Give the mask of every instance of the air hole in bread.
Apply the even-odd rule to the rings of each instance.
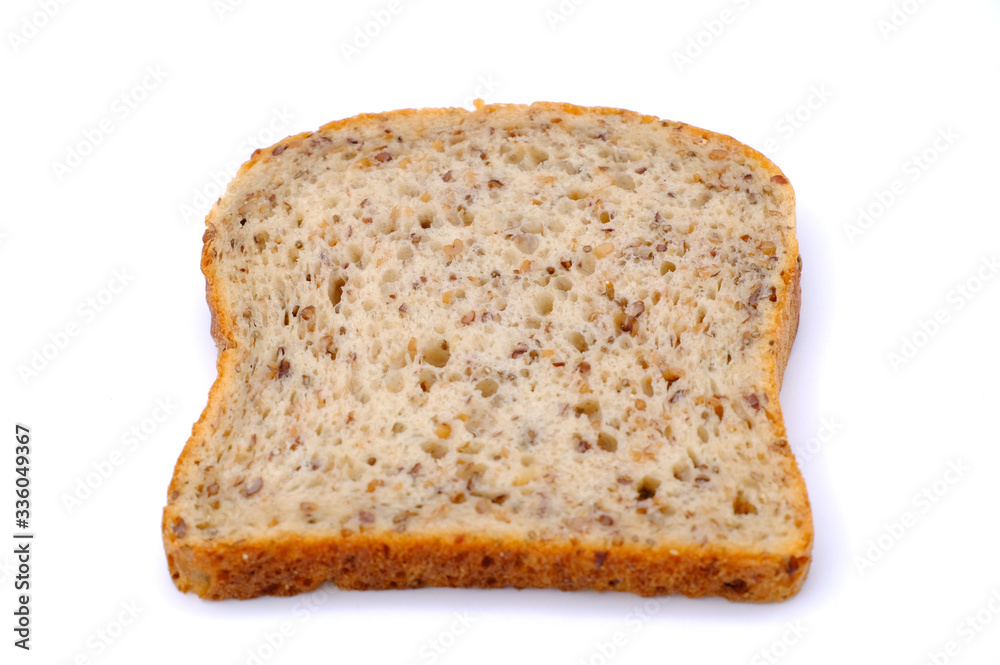
[[[439,368],[445,367],[450,360],[451,354],[448,342],[442,339],[431,343],[422,350],[422,356],[424,361],[433,366]]]
[[[346,284],[346,280],[339,277],[329,281],[329,298],[334,307],[338,306],[341,302],[343,293],[343,289]]]
[[[638,487],[638,492],[637,501],[643,501],[655,497],[657,489],[661,486],[661,481],[655,477],[647,475],[643,477]]]
[[[448,446],[439,440],[429,440],[421,443],[421,448],[433,458],[436,460],[443,458],[449,451]]]
[[[600,449],[610,452],[615,452],[618,448],[618,440],[608,432],[603,431],[598,435],[597,444]]]

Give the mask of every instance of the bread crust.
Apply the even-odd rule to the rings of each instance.
[[[362,590],[437,587],[594,589],[630,592],[647,597],[677,592],[692,597],[716,595],[739,601],[771,601],[787,599],[797,591],[807,573],[808,560],[798,556],[684,547],[667,551],[638,546],[624,545],[606,549],[567,542],[536,542],[508,539],[490,540],[462,534],[450,536],[425,536],[390,533],[373,536],[359,535],[331,538],[305,537],[293,534],[275,540],[243,541],[212,547],[176,547],[170,554],[172,567],[200,573],[174,579],[180,589],[208,599],[251,598],[263,595],[287,596],[313,590],[329,579],[342,589]]]
[[[615,590],[650,596],[677,593],[692,597],[714,595],[738,601],[767,602],[785,600],[798,592],[811,564],[813,526],[805,483],[787,443],[778,396],[799,320],[801,265],[794,230],[794,192],[779,168],[762,154],[728,136],[619,109],[543,102],[530,105],[486,105],[472,112],[462,109],[409,109],[380,114],[364,114],[324,125],[320,131],[420,114],[461,116],[468,113],[491,113],[507,108],[570,114],[622,115],[670,128],[694,138],[709,137],[757,163],[778,187],[788,188],[780,212],[785,251],[773,323],[767,330],[769,345],[764,390],[779,441],[791,502],[802,517],[798,540],[777,551],[674,544],[647,546],[625,544],[606,549],[569,540],[542,541],[511,537],[487,539],[470,534],[421,534],[393,533],[312,536],[290,533],[260,539],[198,541],[184,538],[187,528],[174,506],[187,462],[207,439],[224,397],[235,389],[234,366],[237,354],[230,313],[224,310],[222,294],[229,284],[217,275],[213,240],[224,213],[218,202],[208,215],[201,263],[212,320],[212,334],[218,346],[218,376],[210,390],[208,402],[178,460],[161,520],[168,568],[177,588],[208,599],[251,598],[263,595],[287,596],[311,590],[328,580],[345,589],[416,588],[426,586],[494,588],[498,587]],[[270,148],[255,151],[237,177],[269,158],[277,145],[291,146],[313,134],[308,132],[282,140]]]

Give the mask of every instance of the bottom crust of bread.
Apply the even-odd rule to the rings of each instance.
[[[313,590],[329,580],[342,590],[399,589],[428,587],[519,588],[548,588],[629,592],[643,596],[682,594],[689,597],[721,596],[734,601],[769,602],[784,600],[798,592],[811,564],[809,543],[803,543],[798,554],[759,553],[619,545],[606,550],[570,542],[532,542],[484,539],[466,536],[411,536],[403,534],[368,536],[361,534],[344,537],[309,538],[289,536],[275,541],[221,543],[203,547],[175,544],[168,553],[169,569],[178,588],[208,599],[251,598],[265,595],[288,596]]]

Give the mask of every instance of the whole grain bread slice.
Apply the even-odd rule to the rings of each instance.
[[[641,594],[717,595],[744,601],[780,601],[799,591],[811,561],[812,523],[806,490],[787,441],[777,395],[799,318],[799,266],[792,186],[768,158],[727,136],[622,110],[541,103],[401,111],[348,118],[255,152],[208,215],[202,262],[219,353],[217,380],[175,468],[162,523],[168,566],[177,588],[214,599],[296,594],[330,581],[345,589],[453,586],[619,590]]]

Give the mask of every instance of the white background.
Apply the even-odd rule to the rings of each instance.
[[[437,0],[406,1],[356,54],[343,51],[389,0],[344,3],[294,2],[51,2],[6,0],[0,13],[0,79],[4,157],[0,166],[3,354],[0,455],[0,601],[3,662],[422,663],[681,663],[1000,662],[1000,530],[998,526],[998,318],[1000,230],[996,201],[1000,62],[1000,5],[996,2],[797,2],[786,0],[640,3],[611,0],[483,3]],[[769,153],[795,186],[804,270],[802,320],[781,396],[790,437],[808,483],[816,527],[814,564],[800,595],[780,605],[745,605],[714,599],[666,598],[653,603],[625,594],[452,590],[317,593],[296,598],[212,603],[175,591],[167,573],[160,537],[160,514],[174,462],[203,406],[216,369],[199,261],[205,204],[253,149],[341,117],[405,107],[469,105],[474,95],[495,102],[557,101],[628,108],[729,134]],[[13,648],[14,423],[32,428],[32,651]],[[151,421],[158,399],[173,405],[161,424]],[[468,613],[472,626],[455,637],[455,613]],[[144,441],[130,438],[129,429],[144,427]]]

